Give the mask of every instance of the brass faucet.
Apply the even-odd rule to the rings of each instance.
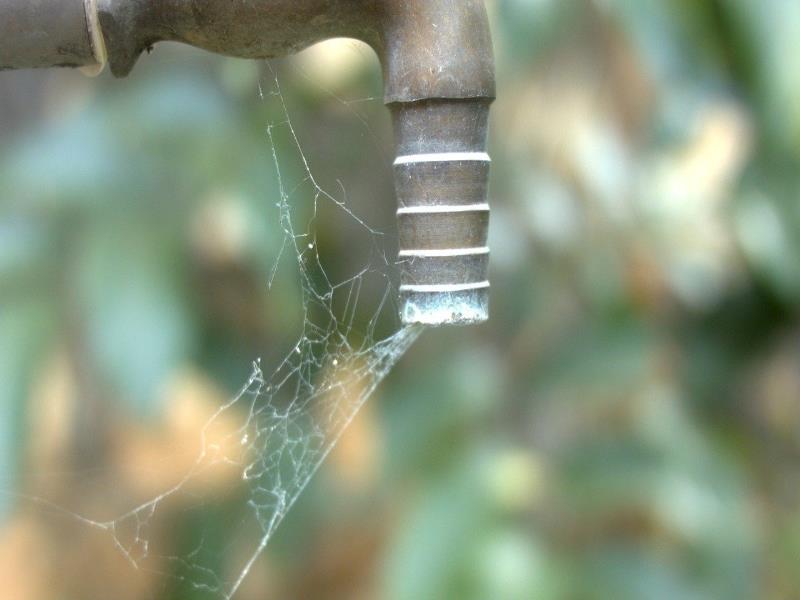
[[[142,53],[160,41],[178,41],[226,55],[248,58],[272,58],[294,53],[316,42],[333,37],[352,37],[368,43],[378,53],[384,72],[384,100],[392,113],[397,157],[394,164],[401,265],[400,309],[402,322],[433,325],[481,322],[488,318],[488,219],[487,186],[490,160],[486,151],[488,111],[495,94],[493,54],[486,10],[482,0],[5,0],[0,7],[0,69],[64,66],[98,71],[107,63],[115,76],[127,76]]]

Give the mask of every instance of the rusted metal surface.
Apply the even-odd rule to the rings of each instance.
[[[59,66],[66,67],[80,67],[93,64],[95,60],[90,36],[87,24],[84,0],[0,0],[0,70]]]
[[[246,58],[273,58],[293,53],[317,41],[332,37],[343,36],[361,38],[368,33],[364,27],[366,17],[361,11],[365,2],[317,0],[258,0],[250,2],[234,2],[218,0],[98,0],[98,12],[108,48],[110,65],[115,75],[124,76],[130,71],[143,51],[160,41],[175,41],[190,44],[216,53]]]
[[[249,2],[234,2],[219,0],[98,0],[98,10],[109,53],[109,60],[113,73],[126,76],[144,50],[160,41],[179,41],[222,54],[247,58],[271,58],[290,54],[318,41],[333,37],[352,37],[369,43],[380,56],[385,73],[387,102],[406,102],[428,98],[493,97],[495,93],[493,59],[489,29],[482,0],[264,0]]]
[[[84,11],[84,0],[5,0],[0,10],[0,64],[8,67],[79,66],[94,61],[87,23],[98,21],[112,73],[126,76],[144,51],[160,41],[179,41],[222,54],[247,58],[269,58],[287,55],[330,37],[351,37],[365,41],[376,50],[384,70],[385,100],[393,115],[397,154],[395,169],[401,254],[401,317],[405,323],[442,324],[480,322],[488,317],[488,190],[489,157],[486,152],[488,110],[495,93],[493,54],[484,0],[255,0],[247,3],[224,0],[85,0],[88,12]],[[37,52],[35,33],[18,31],[25,26],[47,32]]]

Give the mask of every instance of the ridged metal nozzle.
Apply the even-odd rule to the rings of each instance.
[[[477,323],[488,319],[488,267],[489,251],[487,240],[489,220],[488,185],[490,159],[486,151],[487,125],[490,98],[469,99],[425,100],[391,105],[393,115],[398,156],[394,163],[401,264],[400,312],[403,323],[433,325]]]

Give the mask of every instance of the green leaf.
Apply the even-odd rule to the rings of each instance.
[[[141,414],[150,414],[159,407],[160,391],[166,376],[187,361],[193,342],[191,324],[182,291],[180,274],[175,247],[165,242],[161,234],[135,222],[123,224],[102,221],[84,240],[80,261],[79,285],[82,295],[89,345],[93,359],[108,379]]]
[[[47,301],[5,301],[0,308],[0,520],[10,511],[12,495],[19,476],[25,442],[26,414],[30,385],[54,323],[51,305]]]

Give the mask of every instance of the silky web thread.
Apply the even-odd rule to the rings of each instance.
[[[267,71],[272,78],[269,91],[258,85],[263,101],[277,102],[283,119],[265,128],[278,185],[277,206],[283,238],[267,283],[271,289],[278,272],[278,263],[290,254],[297,266],[303,299],[303,329],[295,346],[269,371],[258,361],[253,362],[251,375],[238,393],[216,410],[201,429],[197,460],[172,487],[110,520],[95,520],[60,507],[42,498],[26,498],[53,512],[60,512],[88,526],[109,533],[115,548],[138,570],[155,570],[171,564],[182,581],[211,598],[232,599],[264,551],[276,529],[364,403],[420,334],[423,328],[400,326],[396,304],[397,289],[391,276],[397,265],[383,250],[381,235],[353,212],[342,189],[332,194],[317,183],[294,128],[275,67],[267,62]],[[260,529],[238,569],[223,574],[200,559],[203,543],[183,556],[155,556],[148,533],[160,507],[193,484],[219,467],[236,469],[246,490],[246,520]],[[362,271],[342,281],[332,281],[324,271],[313,231],[319,205],[328,201],[373,238],[375,251]],[[302,165],[309,196],[286,189],[274,135],[279,128],[285,128]],[[355,324],[362,286],[367,276],[384,278],[387,288],[366,326]],[[379,340],[375,333],[380,320],[393,313],[397,324],[394,334]],[[310,219],[298,228],[298,204],[310,200],[313,204]],[[234,413],[238,425],[219,438],[219,424]]]

